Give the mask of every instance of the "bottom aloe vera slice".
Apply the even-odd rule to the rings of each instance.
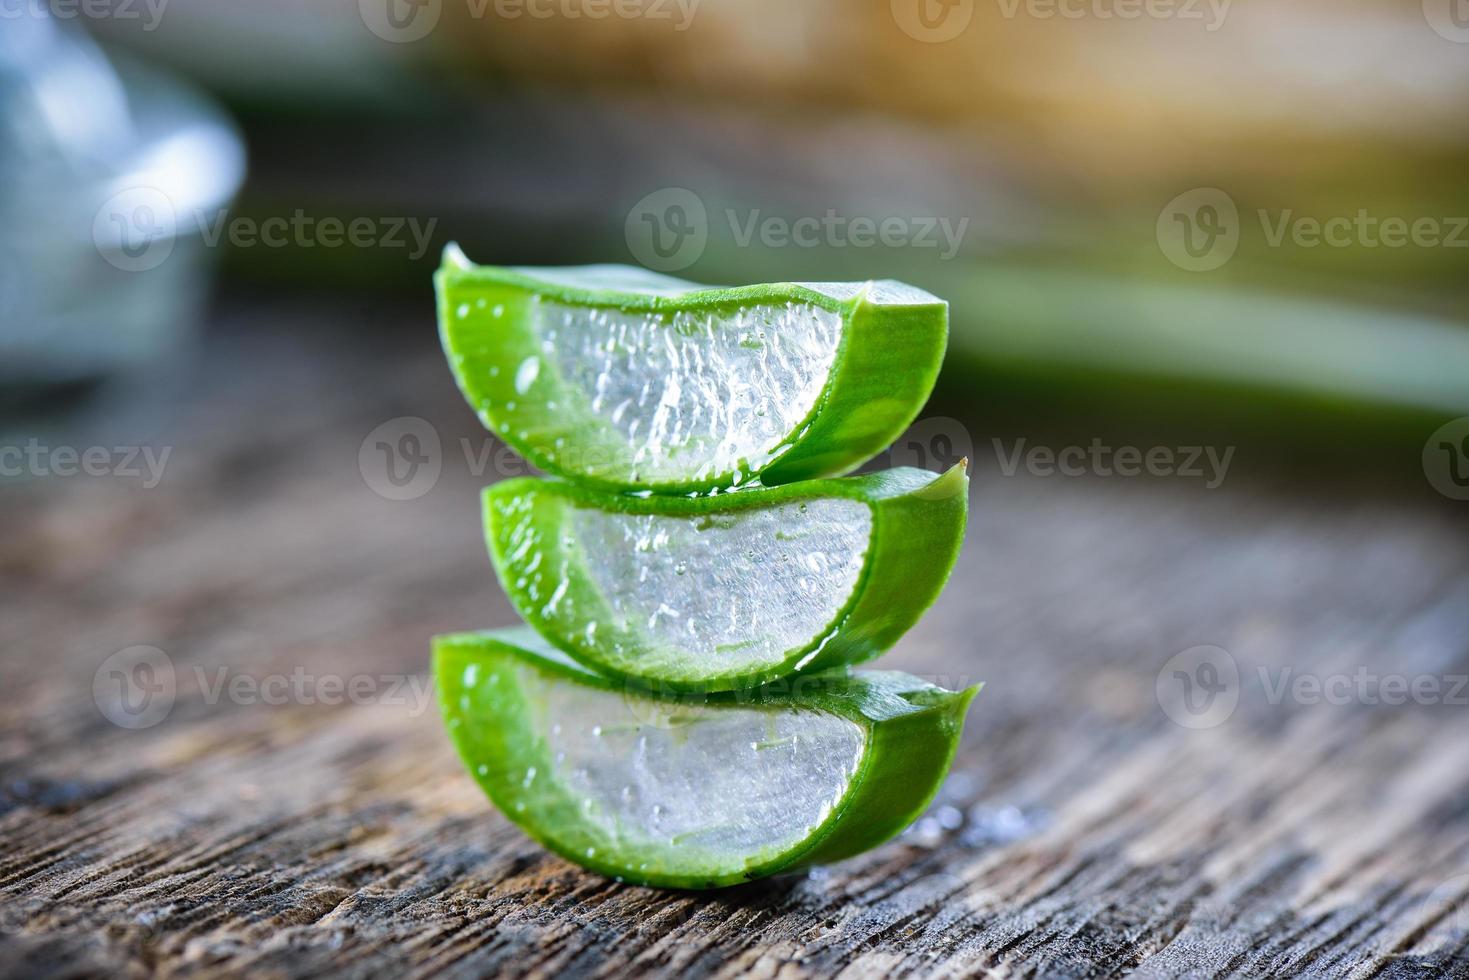
[[[654,697],[583,668],[522,627],[505,632],[451,635],[435,640],[435,675],[448,731],[471,774],[503,813],[541,844],[579,865],[623,880],[662,887],[709,888],[739,883],[785,870],[844,859],[882,843],[906,827],[926,806],[949,768],[975,688],[953,693],[896,671],[840,671],[793,677],[762,689],[695,697]]]
[[[908,468],[702,497],[650,497],[607,493],[556,480],[520,479],[498,483],[485,491],[485,520],[489,549],[502,585],[522,616],[554,645],[598,671],[645,682],[649,687],[710,692],[752,686],[801,670],[816,671],[869,659],[890,647],[937,597],[951,570],[964,534],[969,484],[963,463],[942,474]]]

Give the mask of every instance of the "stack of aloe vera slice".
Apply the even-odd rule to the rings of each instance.
[[[953,693],[902,673],[850,669],[888,649],[934,601],[950,573],[964,532],[968,479],[963,465],[942,474],[903,468],[845,477],[907,428],[928,397],[947,342],[947,304],[920,290],[896,282],[780,284],[714,290],[632,268],[514,269],[474,266],[452,245],[436,278],[443,344],[460,387],[486,426],[551,477],[506,480],[484,491],[484,524],[493,565],[508,596],[531,628],[438,637],[434,672],[449,733],[473,776],[504,814],[541,843],[574,862],[619,879],[665,887],[717,887],[857,854],[898,834],[928,804],[951,763],[973,688]]]

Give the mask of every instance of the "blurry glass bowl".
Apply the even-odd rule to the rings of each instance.
[[[9,20],[0,39],[0,372],[0,392],[28,391],[38,386],[93,381],[153,364],[180,346],[200,314],[209,263],[202,232],[228,207],[244,176],[244,153],[239,135],[215,105],[172,78],[142,66],[110,62],[85,35],[39,13]]]

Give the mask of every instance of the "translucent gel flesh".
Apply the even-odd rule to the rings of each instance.
[[[531,318],[545,356],[552,361],[564,388],[577,393],[586,411],[602,420],[624,440],[637,481],[670,482],[762,469],[814,408],[835,360],[842,333],[842,316],[807,304],[791,303],[712,312],[644,313],[574,306],[537,298]]]
[[[654,861],[688,861],[692,855],[741,863],[755,854],[774,855],[794,847],[826,819],[847,788],[861,758],[865,737],[862,727],[846,718],[815,710],[779,710],[675,704],[549,679],[534,668],[517,666],[518,679],[534,735],[543,740],[550,766],[523,774],[524,787],[558,788],[578,802],[582,820],[602,831],[611,846],[638,850]]]
[[[814,643],[836,619],[857,586],[873,524],[869,506],[859,501],[830,498],[702,517],[615,514],[589,508],[574,508],[566,528],[583,558],[583,566],[610,611],[614,633],[637,637],[632,649],[613,651],[651,663],[694,660],[711,675],[779,664],[791,651]]]

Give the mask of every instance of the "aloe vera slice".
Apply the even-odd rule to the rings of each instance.
[[[609,488],[678,492],[736,486],[757,477],[767,485],[848,472],[887,447],[914,419],[933,387],[947,340],[947,303],[921,290],[897,282],[776,284],[714,289],[624,266],[522,269],[475,266],[451,245],[435,278],[442,340],[460,388],[487,427],[545,472]]]
[[[483,495],[489,552],[502,584],[523,618],[552,644],[599,672],[640,681],[652,689],[712,692],[756,685],[799,670],[817,671],[872,658],[892,646],[935,600],[948,577],[963,538],[968,496],[965,463],[941,474],[910,468],[702,497],[662,497],[604,493],[561,481],[524,478],[493,484]]]
[[[843,859],[883,843],[908,825],[926,806],[949,768],[975,688],[953,693],[897,672],[834,672],[796,677],[769,688],[682,700],[647,696],[579,666],[523,628],[440,637],[435,642],[435,675],[447,728],[467,768],[502,813],[543,845],[577,864],[618,879],[662,887],[709,888],[747,881],[780,871]]]

